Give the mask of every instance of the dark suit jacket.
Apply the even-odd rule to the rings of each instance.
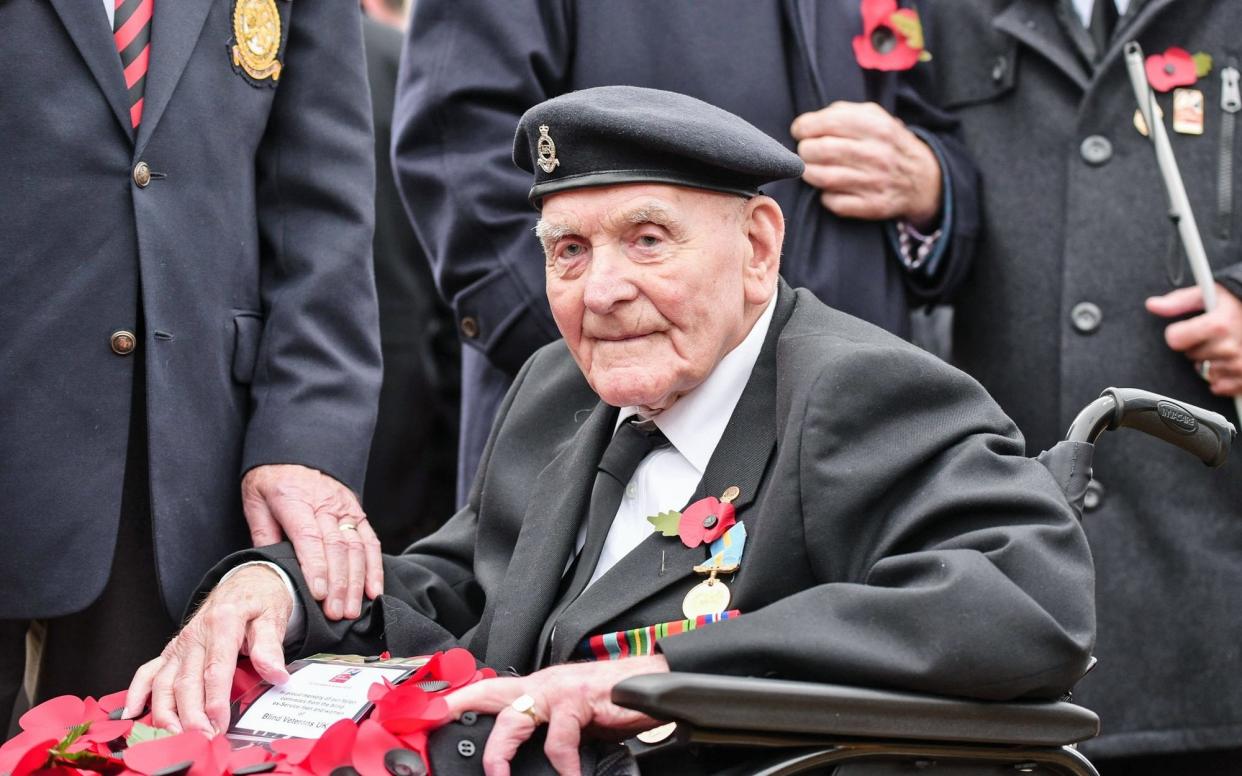
[[[730,584],[741,617],[658,642],[674,670],[788,677],[993,698],[1063,694],[1084,670],[1093,639],[1092,570],[1084,535],[1053,479],[1037,462],[1023,457],[1017,431],[974,381],[913,346],[816,301],[810,292],[783,287],[774,319],[751,379],[708,466],[696,497],[739,486],[738,515],[750,534],[740,571]],[[239,554],[209,577],[246,558],[274,559],[293,575],[307,605],[308,633],[299,650],[424,652],[458,641],[497,669],[533,670],[544,647],[539,640],[588,502],[597,464],[612,434],[617,412],[594,396],[561,342],[542,348],[521,371],[498,419],[469,504],[439,532],[386,562],[386,592],[353,623],[328,623],[310,599],[286,544]],[[706,548],[686,549],[678,539],[653,534],[566,608],[551,638],[551,661],[564,662],[583,636],[681,618],[681,599],[698,580],[691,567],[706,558]]]
[[[622,3],[563,0],[419,0],[411,24],[394,122],[394,167],[405,202],[434,267],[440,289],[453,306],[470,350],[464,357],[462,465],[459,493],[465,494],[505,388],[531,352],[558,336],[545,298],[542,254],[529,233],[536,216],[527,203],[530,178],[510,162],[514,126],[524,109],[560,93],[599,85],[626,84],[676,91],[697,97],[741,116],[793,149],[789,128],[795,116],[837,100],[874,101],[923,129],[946,170],[953,203],[951,237],[936,276],[927,278],[907,272],[893,254],[882,223],[840,219],[821,207],[817,190],[795,179],[764,187],[780,204],[788,221],[782,271],[793,286],[805,286],[830,305],[900,334],[907,333],[910,301],[941,299],[953,290],[968,268],[977,222],[974,167],[949,132],[952,125],[893,74],[863,71],[856,62],[851,41],[862,29],[858,0],[715,0],[707,4],[685,0],[632,0]]]
[[[1145,387],[1219,412],[1238,422],[1232,402],[1212,395],[1184,356],[1167,348],[1163,332],[1169,322],[1145,312],[1144,298],[1174,289],[1167,266],[1184,265],[1151,145],[1132,125],[1136,106],[1121,48],[1136,38],[1148,56],[1176,46],[1213,56],[1213,70],[1194,85],[1204,96],[1204,135],[1174,133],[1171,93],[1157,95],[1211,264],[1226,287],[1242,297],[1242,199],[1229,158],[1242,160],[1242,131],[1226,142],[1221,77],[1227,66],[1242,67],[1242,3],[1199,0],[1135,0],[1101,65],[1093,71],[1084,53],[1085,34],[1056,0],[990,0],[929,5],[927,23],[941,103],[953,109],[983,174],[986,223],[978,260],[959,300],[954,348],[960,366],[977,377],[1024,432],[1033,452],[1058,440],[1079,409],[1110,385]],[[1143,434],[1104,437],[1094,459],[1100,498],[1084,519],[1098,570],[1099,665],[1077,688],[1075,698],[1101,715],[1102,736],[1083,745],[1092,757],[1242,746],[1242,650],[1238,646],[1238,614],[1242,609],[1242,446],[1237,441],[1223,471],[1210,471],[1189,456]],[[1112,152],[1094,164],[1083,158],[1083,142],[1094,134],[1107,140]],[[1074,319],[1083,302],[1097,306],[1100,316]],[[1187,269],[1180,286],[1193,283]]]
[[[153,538],[163,596],[171,613],[180,614],[201,574],[225,554],[249,543],[237,485],[244,470],[263,463],[298,463],[320,468],[360,492],[374,416],[379,367],[374,287],[369,251],[374,187],[370,117],[357,4],[281,2],[283,71],[278,84],[253,85],[234,71],[227,43],[233,35],[232,4],[226,0],[176,0],[155,5],[143,121],[133,133],[120,62],[99,0],[0,1],[0,26],[9,42],[0,47],[0,178],[3,194],[0,221],[4,258],[0,263],[0,358],[7,380],[0,411],[0,513],[7,528],[0,578],[0,618],[52,617],[81,609],[98,595],[108,576],[120,507],[132,381],[145,378]],[[109,349],[109,336],[116,329],[138,331],[146,371]],[[140,188],[130,174],[140,160],[154,172],[148,187]]]

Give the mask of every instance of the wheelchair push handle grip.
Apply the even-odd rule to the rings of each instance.
[[[1233,424],[1220,414],[1157,394],[1133,388],[1109,388],[1102,392],[1101,397],[1084,409],[1071,425],[1066,439],[1093,443],[1104,431],[1125,427],[1141,431],[1185,450],[1213,468],[1221,466],[1226,460],[1236,432]]]

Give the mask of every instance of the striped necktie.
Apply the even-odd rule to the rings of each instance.
[[[141,121],[145,84],[149,63],[153,0],[115,0],[114,40],[121,59],[128,96],[132,126],[137,129]]]

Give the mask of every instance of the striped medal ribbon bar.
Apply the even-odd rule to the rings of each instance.
[[[668,622],[622,631],[591,636],[580,642],[575,652],[578,659],[603,661],[619,659],[623,657],[650,655],[654,653],[654,647],[657,639],[695,630],[710,624],[740,616],[740,610],[730,610],[717,614],[700,616],[696,618]]]
[[[154,0],[115,0],[114,41],[120,57],[127,89],[132,126],[136,129],[140,125],[143,109],[145,83],[149,65],[152,9]]]

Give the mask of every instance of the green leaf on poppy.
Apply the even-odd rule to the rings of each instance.
[[[126,739],[127,746],[132,746],[136,744],[147,742],[174,735],[172,731],[143,724],[139,722],[135,722],[130,733]]]
[[[67,764],[79,769],[104,773],[115,773],[123,769],[115,764],[117,763],[88,750],[73,752],[58,752],[55,756],[56,761]]]
[[[678,536],[679,524],[681,513],[675,510],[671,510],[666,512],[662,512],[656,515],[647,517],[647,519],[654,527],[658,531],[665,536]]]
[[[79,738],[89,730],[90,722],[88,721],[70,728],[64,738],[56,745],[52,751],[54,755],[60,756]]]
[[[1211,72],[1213,64],[1213,59],[1211,55],[1205,52],[1197,52],[1192,57],[1195,66],[1197,78],[1202,78],[1206,76]]]
[[[899,11],[893,13],[889,19],[890,24],[904,36],[909,47],[918,50],[924,49],[925,44],[923,30],[920,20],[916,13],[903,13]]]

